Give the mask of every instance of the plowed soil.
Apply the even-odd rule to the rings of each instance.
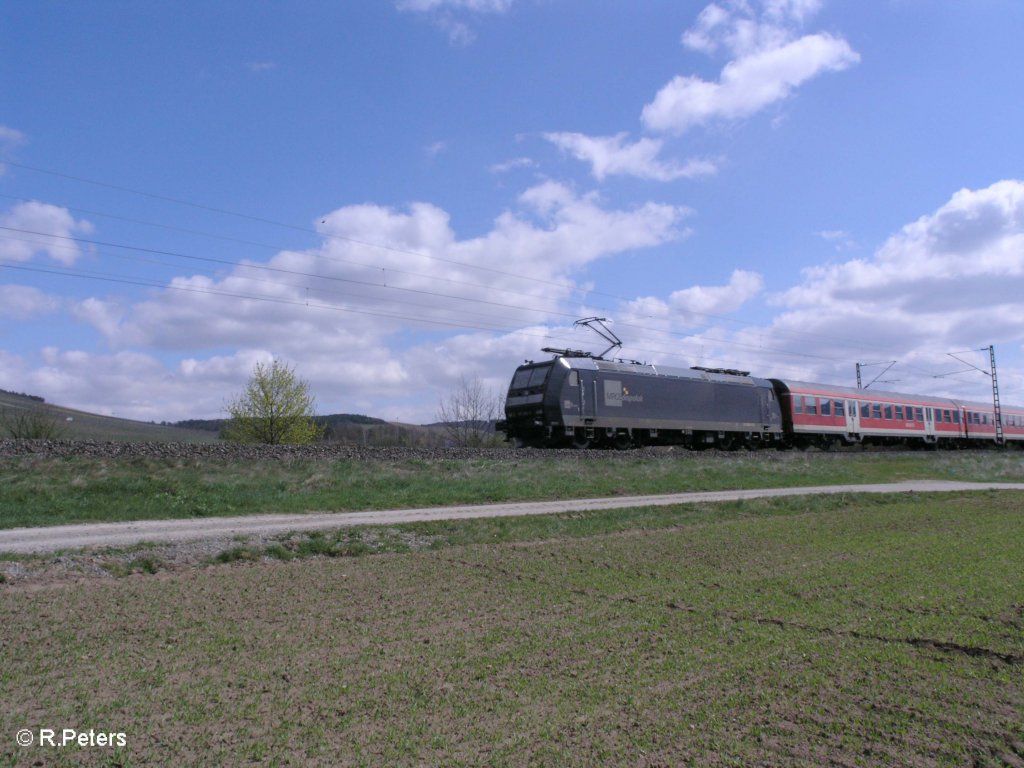
[[[348,558],[257,562],[27,588],[0,584],[0,765],[586,765],[670,766],[683,765],[1024,765],[1024,522],[1015,493],[989,493],[946,497],[850,499],[849,504],[770,515],[778,501],[736,501],[711,522],[595,536]],[[23,727],[124,732],[126,747],[17,747],[15,733]]]

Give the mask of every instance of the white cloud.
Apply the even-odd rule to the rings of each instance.
[[[397,0],[395,5],[399,11],[419,13],[427,17],[439,28],[447,33],[450,43],[454,45],[469,45],[475,38],[475,34],[469,22],[465,21],[466,15],[477,15],[489,13],[503,13],[509,10],[515,0]]]
[[[803,25],[808,18],[818,11],[821,5],[820,0],[764,0],[759,4],[763,12],[757,13],[757,4],[742,0],[728,0],[720,4],[712,2],[699,15],[696,24],[683,34],[682,41],[686,47],[711,55],[723,47],[734,57],[742,57],[758,51],[780,47],[793,39],[795,29]]]
[[[1006,180],[978,190],[961,190],[934,212],[907,225],[891,237],[870,257],[806,269],[800,283],[772,298],[783,310],[768,327],[733,335],[731,340],[765,348],[760,367],[814,380],[850,382],[854,361],[893,359],[900,361],[893,375],[901,380],[890,388],[927,392],[948,391],[977,399],[987,385],[973,380],[934,380],[926,375],[950,370],[947,352],[985,347],[990,344],[1018,346],[1023,338],[1020,319],[1024,314],[1024,180]],[[766,350],[786,350],[793,354],[787,358]]]
[[[152,355],[131,351],[102,354],[48,347],[41,351],[42,365],[24,373],[21,380],[25,391],[45,396],[48,401],[60,404],[73,404],[78,408],[100,414],[145,420],[173,420],[188,418],[195,412],[214,414],[221,410],[223,393],[196,380],[188,380]]]
[[[8,154],[18,147],[24,144],[27,140],[25,134],[13,128],[0,124],[0,153]],[[4,176],[6,169],[6,165],[0,161],[0,176]]]
[[[806,271],[803,283],[784,294],[780,301],[791,307],[850,302],[910,306],[935,305],[942,313],[961,308],[973,309],[979,306],[978,297],[987,294],[964,291],[968,283],[990,281],[989,296],[998,302],[1009,280],[1024,288],[1024,182],[1009,179],[980,190],[961,190],[933,214],[922,217],[889,239],[871,259],[859,259]],[[1024,306],[1023,291],[1018,301],[1011,293],[1012,302]]]
[[[495,164],[490,167],[491,173],[499,174],[522,168],[531,168],[536,167],[536,162],[530,158],[526,157],[517,157],[504,162]]]
[[[695,25],[683,35],[683,45],[710,55],[724,48],[732,57],[721,72],[718,81],[708,81],[696,76],[676,76],[658,92],[653,101],[644,107],[641,118],[649,130],[677,134],[718,119],[731,120],[745,118],[787,97],[800,85],[822,73],[846,69],[859,61],[860,57],[845,39],[824,32],[797,37],[798,29],[819,6],[818,2],[792,0],[761,3],[761,13],[756,13],[754,5],[743,0],[725,4],[711,4],[702,11]]]
[[[565,324],[575,317],[582,293],[573,275],[588,263],[685,237],[686,208],[650,203],[628,209],[607,209],[596,194],[579,195],[568,186],[549,181],[524,191],[515,208],[500,215],[486,234],[461,240],[453,230],[447,212],[429,203],[415,203],[402,210],[375,205],[346,206],[320,218],[321,246],[305,251],[281,251],[265,263],[247,262],[224,276],[198,274],[175,278],[171,287],[134,304],[92,296],[71,308],[75,317],[98,330],[115,350],[148,349],[189,354],[181,369],[140,367],[139,376],[153,380],[155,393],[176,391],[186,406],[196,392],[194,416],[213,402],[201,392],[242,385],[255,352],[295,362],[299,374],[310,381],[323,408],[352,411],[356,402],[373,403],[374,415],[405,415],[417,410],[429,421],[441,382],[432,373],[439,367],[457,367],[446,350],[457,349],[477,366],[489,364],[482,348],[500,349],[489,343],[469,354],[470,339],[508,336],[505,346],[525,355],[544,345],[535,337],[519,338],[520,329]],[[70,384],[48,377],[44,396],[65,394]],[[137,412],[123,407],[118,412],[148,418],[151,411],[140,406]],[[64,352],[51,366],[55,372],[70,363]],[[86,402],[83,390],[76,390],[76,403]],[[182,410],[178,405],[164,404],[166,412]],[[422,334],[445,341],[421,342]],[[498,377],[508,376],[507,357]],[[288,272],[266,272],[260,265]]]
[[[707,5],[681,39],[685,47],[713,56],[723,50],[731,57],[716,81],[708,81],[696,76],[678,75],[658,91],[652,102],[643,107],[641,118],[646,130],[679,136],[691,128],[718,120],[741,120],[789,96],[802,84],[824,72],[842,70],[859,61],[859,56],[844,39],[825,33],[798,36],[801,25],[820,7],[820,0],[731,0]],[[548,132],[543,137],[577,159],[589,163],[594,177],[600,181],[611,175],[624,175],[663,182],[716,174],[717,162],[704,158],[692,158],[684,162],[664,159],[664,139],[647,137],[631,142],[627,131],[604,137],[572,132]]]
[[[823,230],[818,233],[821,238],[831,242],[849,239],[849,233],[843,230]]]
[[[25,320],[55,312],[60,306],[60,300],[33,287],[20,285],[0,285],[0,316],[20,320]]]
[[[433,161],[438,156],[448,149],[447,143],[443,141],[437,141],[428,145],[424,150],[424,154],[428,161]]]
[[[0,226],[4,235],[0,240],[0,259],[17,262],[26,262],[38,255],[44,255],[55,261],[68,266],[72,265],[83,253],[82,247],[71,238],[92,232],[92,225],[84,220],[76,221],[67,209],[49,204],[33,201],[18,204],[0,216]]]
[[[664,328],[680,328],[707,322],[708,318],[733,312],[763,292],[764,282],[761,274],[738,269],[732,272],[728,284],[723,286],[693,286],[672,292],[667,301],[652,297],[639,298],[629,303],[627,310],[630,317],[638,320],[647,319],[662,320],[667,322]]]
[[[758,52],[730,62],[722,71],[719,82],[709,82],[694,76],[677,76],[659,91],[653,102],[644,107],[642,117],[645,125],[652,130],[681,134],[694,126],[704,124],[714,119],[732,120],[747,117],[769,105],[785,98],[798,86],[823,72],[841,70],[859,61],[859,56],[845,40],[825,33],[806,36],[780,47]]]
[[[763,291],[763,277],[756,273],[737,269],[732,272],[728,285],[711,287],[695,286],[674,292],[669,299],[672,309],[683,313],[712,314],[722,314],[734,311]]]
[[[628,144],[628,133],[622,132],[613,136],[593,137],[578,133],[561,132],[544,134],[544,138],[578,159],[590,163],[594,177],[601,182],[609,175],[626,175],[661,181],[668,181],[714,174],[718,170],[713,162],[701,159],[692,159],[682,165],[674,162],[658,159],[664,145],[661,139],[644,138]]]
[[[515,0],[398,0],[396,5],[399,10],[425,13],[440,10],[463,10],[480,13],[487,12],[506,12],[512,5]]]
[[[0,124],[0,146],[8,147],[20,145],[26,141],[24,133],[5,125]]]
[[[837,251],[852,250],[858,245],[849,232],[837,229],[835,230],[824,230],[817,233],[820,238],[833,245]]]
[[[1024,180],[1006,180],[981,189],[960,190],[936,210],[908,224],[885,241],[871,256],[806,269],[797,285],[765,299],[778,310],[774,318],[764,324],[739,326],[728,314],[764,296],[761,276],[737,269],[726,286],[697,286],[674,292],[668,298],[646,297],[627,303],[617,315],[622,324],[634,323],[645,331],[642,349],[632,353],[656,358],[670,350],[675,364],[681,356],[699,364],[749,370],[758,375],[854,386],[854,363],[897,359],[897,364],[876,387],[985,401],[990,395],[990,381],[976,372],[953,378],[932,378],[938,374],[965,367],[948,357],[947,352],[977,350],[966,355],[981,368],[988,366],[987,346],[991,344],[1017,362],[1024,335],[1020,320],[1024,313]],[[1011,365],[999,371],[1005,402],[1023,403],[1024,380]],[[835,230],[832,242],[841,242],[847,233]]]

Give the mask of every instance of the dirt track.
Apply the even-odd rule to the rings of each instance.
[[[261,515],[196,519],[83,524],[33,528],[19,528],[0,531],[0,552],[35,553],[90,547],[122,547],[144,542],[175,542],[336,528],[359,525],[381,525],[432,520],[552,514],[566,512],[721,501],[763,497],[823,494],[972,491],[993,489],[1024,491],[1024,484],[1000,483],[977,483],[921,480],[890,484],[847,485],[686,493],[651,496],[620,496],[605,498],[355,512]]]

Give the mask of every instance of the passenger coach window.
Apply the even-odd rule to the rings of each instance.
[[[793,403],[794,413],[798,414],[802,414],[804,412],[803,405],[803,397],[799,395],[793,395]]]
[[[821,400],[821,415],[826,416],[831,416],[831,400]]]
[[[887,420],[893,420],[893,405],[884,405],[884,418]]]
[[[817,415],[817,398],[809,397],[806,400],[806,413],[809,415]]]

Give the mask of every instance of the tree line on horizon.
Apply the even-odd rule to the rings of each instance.
[[[462,378],[458,389],[440,402],[437,413],[441,436],[430,427],[413,427],[391,424],[383,420],[361,415],[341,414],[333,416],[316,416],[315,403],[308,383],[297,376],[293,367],[275,359],[269,364],[257,363],[243,391],[225,407],[230,417],[222,421],[220,433],[225,440],[243,443],[288,444],[306,444],[325,439],[349,442],[356,436],[359,444],[428,445],[446,444],[461,447],[481,447],[497,445],[502,441],[494,427],[501,409],[501,399],[485,389],[479,380]]]
[[[377,446],[440,447],[486,447],[501,444],[502,436],[495,431],[495,423],[503,409],[501,399],[484,388],[478,379],[461,379],[459,388],[439,402],[436,424],[421,426],[394,424],[382,419],[359,414],[315,415],[315,401],[306,382],[297,376],[293,367],[275,359],[268,364],[257,363],[243,390],[226,405],[227,419],[189,419],[176,422],[160,422],[161,426],[212,432],[229,442],[273,444],[306,444],[318,441]],[[42,397],[0,390],[4,394],[33,400],[31,407],[0,408],[0,436],[18,439],[60,439],[67,436],[66,424]]]

